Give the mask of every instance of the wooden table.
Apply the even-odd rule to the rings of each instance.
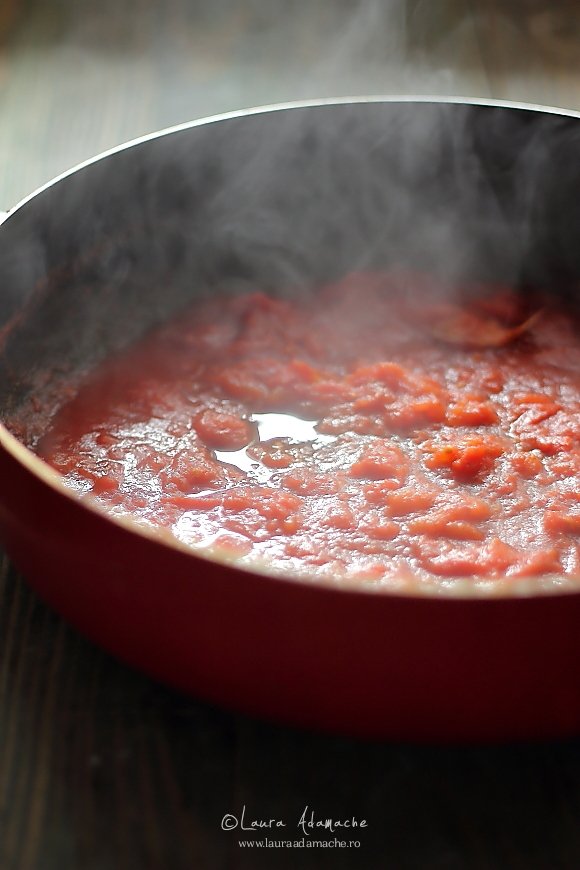
[[[78,636],[36,598],[5,558],[0,570],[0,869],[7,870],[220,870],[224,868],[439,868],[447,870],[576,870],[580,865],[580,741],[493,747],[421,747],[364,743],[284,729],[226,713],[181,696],[125,668]],[[211,113],[259,103],[345,93],[383,92],[472,94],[580,107],[580,62],[569,30],[578,23],[569,4],[550,4],[553,15],[570,16],[561,33],[536,0],[508,3],[459,0],[376,3],[353,22],[350,3],[329,0],[300,4],[251,0],[241,4],[101,0],[100,4],[10,0],[0,13],[0,206],[9,206],[54,174],[107,147],[153,129]],[[238,833],[220,828],[225,813],[240,814],[244,804],[251,818],[283,818],[292,831],[306,805],[322,818],[354,816],[369,823],[359,833],[360,849],[263,849],[240,848]]]

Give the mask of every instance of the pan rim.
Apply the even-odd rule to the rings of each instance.
[[[427,584],[414,590],[402,589],[348,578],[334,579],[277,569],[265,563],[244,564],[236,561],[218,549],[194,549],[181,542],[168,531],[149,528],[131,516],[112,516],[92,496],[81,496],[65,484],[61,475],[15,437],[0,420],[0,447],[36,478],[75,505],[130,533],[144,538],[152,543],[178,551],[188,557],[227,567],[251,576],[309,588],[320,592],[404,599],[446,603],[473,602],[480,606],[485,602],[512,602],[540,598],[580,595],[580,577],[562,578],[549,575],[527,578],[504,577],[483,581],[473,578],[442,578],[434,588]],[[26,196],[7,212],[0,215],[0,224],[4,223],[39,195],[83,169],[131,148],[177,133],[228,120],[299,109],[361,104],[402,103],[475,106],[533,112],[580,119],[580,111],[560,107],[488,98],[428,95],[383,95],[377,94],[333,97],[269,104],[240,109],[201,118],[164,128],[124,142],[83,161],[59,174]]]

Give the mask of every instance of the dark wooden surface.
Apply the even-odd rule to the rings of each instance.
[[[477,870],[575,870],[580,864],[580,742],[477,747],[419,747],[363,742],[284,729],[222,712],[181,696],[125,668],[78,636],[36,598],[4,561],[0,589],[0,867],[46,870],[189,870],[193,868],[371,868]],[[238,832],[221,830],[220,821],[227,812],[239,815],[244,804],[254,819],[280,818],[294,827],[306,804],[322,817],[367,819],[368,827],[359,831],[360,850],[252,850],[238,847]]]
[[[178,870],[236,868],[445,868],[451,870],[576,870],[580,865],[580,741],[492,747],[418,747],[361,742],[294,731],[245,719],[181,696],[120,665],[80,637],[41,603],[4,557],[0,572],[0,870]],[[104,0],[99,4],[69,0],[7,0],[0,4],[0,204],[7,207],[52,175],[104,148],[153,129],[201,115],[257,103],[343,93],[412,92],[472,94],[580,106],[580,67],[569,29],[558,38],[558,22],[541,18],[549,4],[555,15],[569,15],[569,6],[524,0],[503,5],[495,0],[451,0],[374,3],[355,21],[349,3],[210,2]],[[239,814],[245,804],[251,817],[285,819],[290,834],[306,804],[320,817],[367,819],[368,827],[359,832],[360,849],[254,850],[238,847],[238,834],[219,827],[225,813]]]

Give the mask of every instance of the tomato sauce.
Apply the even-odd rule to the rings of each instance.
[[[168,528],[178,540],[194,548],[213,548],[249,566],[257,562],[296,573],[411,588],[425,580],[442,584],[455,577],[486,579],[580,574],[580,344],[575,317],[546,298],[530,310],[513,291],[486,287],[470,301],[451,306],[442,300],[447,289],[419,276],[358,274],[309,294],[274,299],[260,292],[201,301],[92,373],[72,400],[63,403],[37,450],[78,493],[92,495],[114,515],[131,515],[152,526]]]

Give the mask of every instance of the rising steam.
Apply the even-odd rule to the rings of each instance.
[[[455,292],[465,281],[499,281],[522,287],[557,279],[561,292],[579,281],[580,249],[577,243],[580,123],[563,116],[444,103],[362,103],[291,109],[228,119],[155,139],[95,163],[44,192],[8,219],[0,231],[2,406],[12,414],[38,392],[45,396],[50,378],[72,378],[204,293],[252,287],[277,293],[300,292],[353,270],[402,268],[434,273]],[[444,65],[436,75],[421,56],[409,52],[403,0],[365,0],[355,5],[334,3],[247,5],[250,24],[262,18],[262,41],[255,31],[253,44],[262,46],[251,68],[257,74],[274,62],[267,50],[280,47],[279,96],[314,96],[376,90],[381,92],[453,89],[454,76]],[[315,36],[301,43],[297,34],[307,34],[306,6]],[[282,85],[285,70],[293,71]]]

